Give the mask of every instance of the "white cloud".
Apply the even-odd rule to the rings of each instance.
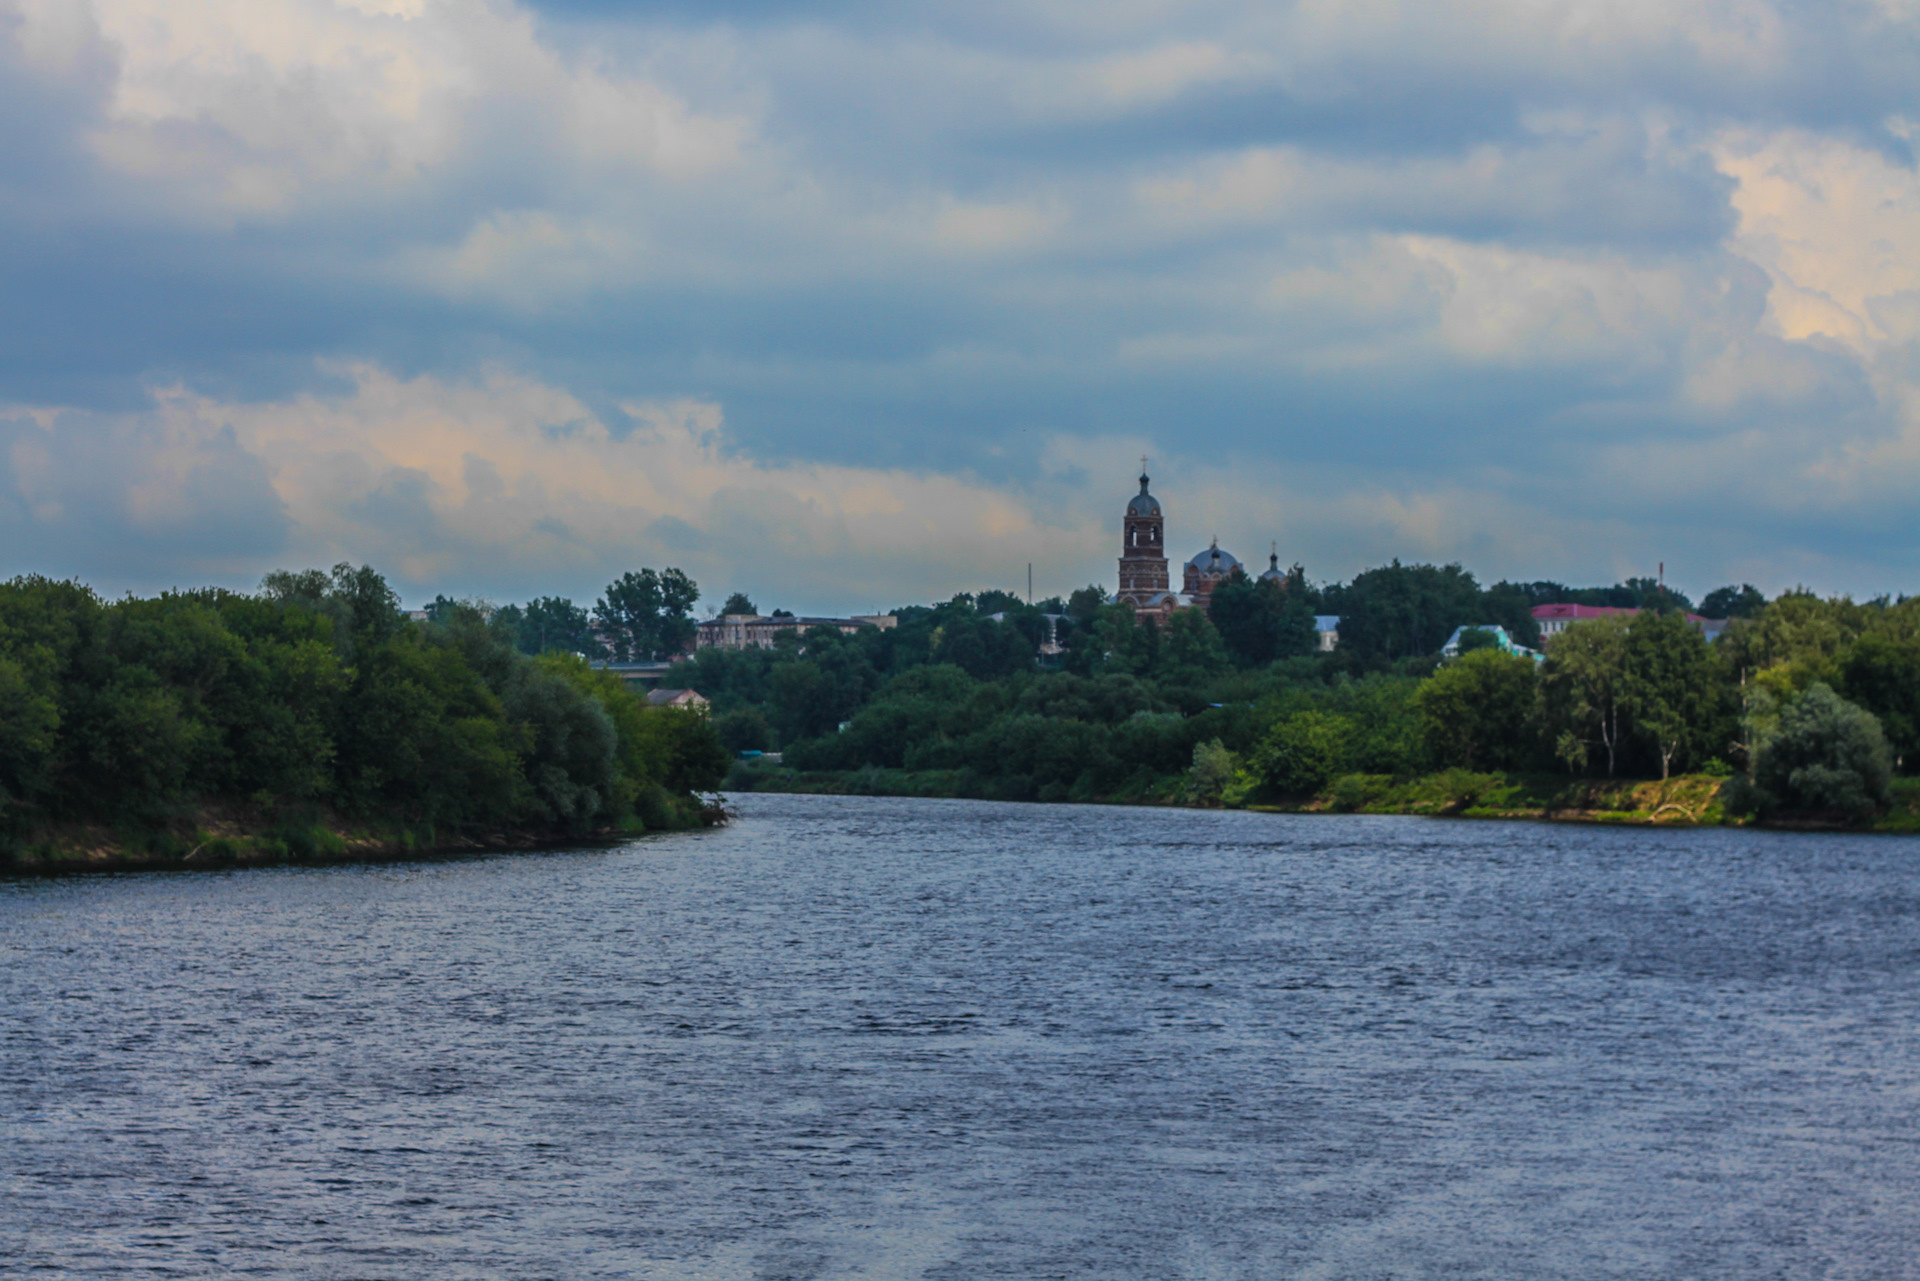
[[[348,393],[261,404],[225,404],[175,389],[160,395],[155,415],[168,451],[230,437],[262,466],[292,525],[285,555],[315,563],[369,559],[421,591],[495,583],[592,585],[636,564],[679,564],[705,581],[791,592],[804,603],[896,603],[987,576],[1006,583],[1044,548],[1078,557],[1097,539],[1086,523],[1041,512],[1018,496],[958,477],[818,464],[766,465],[729,450],[719,408],[698,402],[629,405],[633,429],[618,434],[564,390],[500,371],[474,382],[407,379],[365,366],[336,371],[353,382]],[[164,505],[170,472],[157,467],[136,489],[141,503]]]
[[[1774,285],[1770,313],[1780,333],[1793,340],[1825,336],[1864,350],[1884,341],[1913,339],[1905,298],[1920,290],[1920,175],[1883,154],[1844,140],[1796,130],[1765,133],[1733,130],[1718,140],[1715,151],[1720,167],[1739,183],[1732,202],[1741,217],[1733,248],[1766,269]],[[1902,134],[1913,134],[1912,127],[1896,121]]]
[[[537,164],[569,185],[694,180],[737,164],[747,135],[742,120],[693,112],[674,92],[643,76],[608,70],[587,58],[567,60],[540,41],[529,12],[502,0],[191,0],[14,0],[21,5],[21,46],[36,61],[72,60],[88,39],[110,52],[115,69],[111,92],[91,132],[91,147],[111,170],[139,181],[179,216],[218,223],[276,221],[318,208],[364,212],[394,201],[416,201],[460,175],[496,162]]]

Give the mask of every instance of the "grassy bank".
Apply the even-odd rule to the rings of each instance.
[[[801,771],[779,765],[736,763],[725,784],[730,791],[802,793],[1174,806],[1245,808],[1265,812],[1390,814],[1688,826],[1741,824],[1724,813],[1721,796],[1726,778],[1710,775],[1680,775],[1667,780],[1569,780],[1563,776],[1451,770],[1411,777],[1353,774],[1338,779],[1311,797],[1279,798],[1227,791],[1222,801],[1196,799],[1187,774],[1153,775],[1142,770],[1117,791],[1095,794],[1059,787],[1035,789],[1016,778],[982,776],[970,770],[913,771],[871,768],[851,771]],[[1898,779],[1889,811],[1871,821],[1872,830],[1920,833],[1920,779]],[[1807,815],[1781,818],[1772,826],[1826,828],[1848,827],[1838,816]]]
[[[652,831],[690,830],[726,821],[722,807],[692,798],[661,795],[620,826],[583,831],[536,827],[482,828],[348,818],[323,810],[271,813],[235,807],[203,807],[144,822],[120,824],[48,823],[0,847],[0,873],[50,874],[387,861],[431,854],[536,849],[621,838]]]

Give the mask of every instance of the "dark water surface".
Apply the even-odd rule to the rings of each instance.
[[[1893,839],[748,795],[732,828],[602,850],[376,866],[0,881],[0,1272],[30,1276],[873,1278],[1920,1278],[1920,842]]]

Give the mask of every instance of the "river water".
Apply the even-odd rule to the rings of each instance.
[[[586,850],[352,867],[0,880],[0,1272],[25,1276],[424,1278],[1895,1278],[1920,1276],[1920,842],[1884,838],[753,795],[730,828]]]

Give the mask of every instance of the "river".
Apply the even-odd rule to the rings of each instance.
[[[1889,838],[750,794],[731,827],[604,848],[372,865],[0,881],[0,1272],[73,1277],[656,1278],[1895,1278],[1920,1276],[1920,842]]]

